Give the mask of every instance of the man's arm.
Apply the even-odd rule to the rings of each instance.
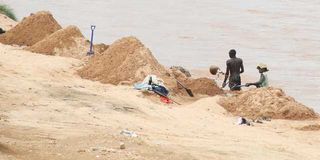
[[[224,81],[222,85],[222,89],[223,88],[228,84],[226,82],[229,76],[230,69],[227,63],[226,74],[225,72],[225,77]]]
[[[241,73],[245,72],[244,71],[243,61],[241,59],[240,72]]]

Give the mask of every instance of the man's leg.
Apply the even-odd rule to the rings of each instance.
[[[240,87],[236,87],[238,84],[234,82],[230,82],[229,80],[229,87],[231,91],[239,90]]]
[[[241,85],[241,80],[237,80],[239,81],[232,81],[230,82],[229,80],[229,87],[231,91],[240,91],[241,89],[241,87],[237,87]]]

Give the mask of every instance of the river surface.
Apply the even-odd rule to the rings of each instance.
[[[10,5],[14,10],[20,20],[31,13],[42,10],[49,10],[63,27],[70,25],[77,25],[88,39],[90,32],[89,26],[94,23],[97,27],[95,33],[95,42],[102,42],[108,44],[124,36],[133,35],[139,38],[153,53],[160,62],[167,66],[180,65],[190,69],[207,69],[211,64],[219,65],[224,71],[229,49],[234,48],[238,51],[238,56],[244,60],[245,68],[245,75],[254,79],[258,79],[259,75],[256,70],[256,65],[261,62],[267,64],[270,69],[268,74],[273,86],[282,87],[288,95],[320,112],[320,1],[314,0],[200,0],[111,0],[0,0],[0,2]]]

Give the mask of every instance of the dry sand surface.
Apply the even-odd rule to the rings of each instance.
[[[15,21],[6,16],[7,15],[0,14],[0,28],[1,28],[6,31],[10,30],[12,28],[16,25],[17,25],[18,22]]]
[[[319,131],[302,131],[297,128],[315,124],[319,124],[320,120],[302,121],[274,120],[251,126],[239,126],[235,124],[237,118],[226,112],[222,107],[217,104],[218,97],[210,97],[202,99],[188,105],[172,105],[156,104],[149,100],[143,98],[142,94],[127,86],[113,86],[82,79],[75,72],[84,64],[80,60],[69,58],[36,54],[14,47],[0,44],[0,154],[0,160],[79,160],[102,159],[114,160],[123,159],[156,159],[161,160],[170,159],[179,160],[197,159],[206,160],[219,159],[242,160],[303,159],[314,160],[319,159],[320,136]],[[119,133],[124,129],[135,131],[138,137],[134,138],[126,137]],[[123,142],[127,148],[122,150],[118,147]]]

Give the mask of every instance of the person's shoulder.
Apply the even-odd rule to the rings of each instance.
[[[225,62],[228,64],[232,62],[234,60],[230,59],[229,59]]]
[[[236,60],[238,62],[242,63],[244,61],[242,59],[237,57]]]
[[[244,61],[242,59],[237,57],[236,59],[240,61]]]

